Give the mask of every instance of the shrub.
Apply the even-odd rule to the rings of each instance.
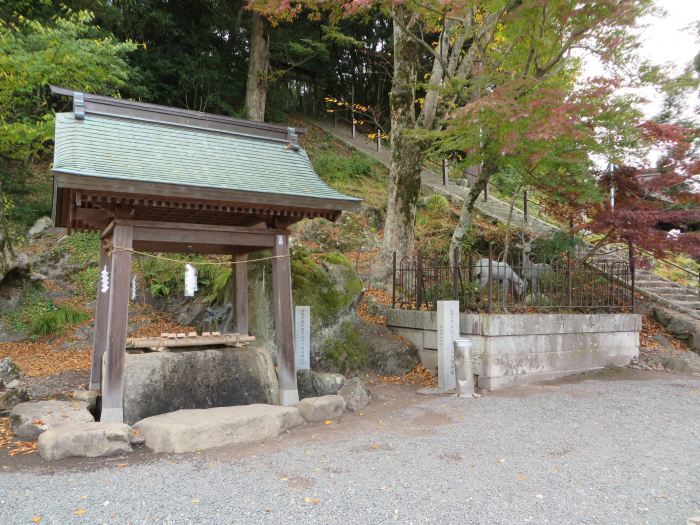
[[[90,315],[84,311],[78,310],[68,306],[62,306],[54,310],[43,314],[35,318],[30,325],[30,332],[34,335],[46,335],[59,333],[63,331],[67,326],[85,321],[89,319]]]

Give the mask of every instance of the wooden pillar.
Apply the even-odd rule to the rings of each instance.
[[[107,341],[107,350],[104,360],[102,383],[102,403],[101,422],[123,422],[123,405],[122,407],[129,299],[130,289],[130,278],[131,252],[133,237],[133,225],[116,224],[113,231],[112,242],[110,296],[108,314]]]
[[[297,386],[295,363],[293,327],[293,310],[291,280],[291,266],[289,256],[288,235],[276,234],[273,254],[276,258],[272,259],[273,295],[275,326],[275,339],[277,348],[278,368],[278,375],[280,391],[280,404],[284,406],[292,406],[297,404],[299,400]]]
[[[108,314],[111,286],[106,292],[101,292],[101,271],[106,268],[110,273],[111,261],[107,247],[108,240],[102,240],[100,249],[99,266],[99,273],[97,283],[97,294],[93,346],[92,360],[89,389],[99,391],[101,386],[102,360],[107,347],[107,336]]]
[[[248,279],[247,254],[243,255],[237,255],[233,256],[232,274],[231,278],[233,310],[234,315],[233,320],[233,331],[243,334],[248,334],[249,330],[248,323]]]

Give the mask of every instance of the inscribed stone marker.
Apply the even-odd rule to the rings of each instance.
[[[306,369],[310,369],[310,306],[295,306],[295,366],[296,370]]]
[[[445,389],[454,389],[456,385],[453,340],[460,338],[459,313],[459,301],[437,301],[437,336],[438,358],[438,383],[440,388]]]

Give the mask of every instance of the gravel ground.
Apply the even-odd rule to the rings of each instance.
[[[48,465],[35,456],[0,460],[0,524],[30,524],[36,515],[43,523],[195,524],[260,523],[420,523],[685,524],[687,519],[700,514],[700,379],[670,374],[625,370],[612,377],[601,375],[583,381],[515,389],[468,400],[445,397],[419,397],[412,387],[378,387],[373,404],[361,415],[347,416],[339,423],[303,427],[270,443],[243,448],[224,448],[193,455],[155,455],[143,449],[129,457],[94,460],[67,460]]]

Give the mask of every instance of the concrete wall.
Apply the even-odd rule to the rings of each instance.
[[[500,314],[464,314],[460,315],[460,331],[462,336],[470,338],[473,343],[473,366],[480,387],[492,390],[549,379],[605,367],[627,365],[639,352],[639,333],[641,329],[641,316],[630,314],[531,314],[520,315]],[[437,369],[437,312],[400,310],[389,310],[387,324],[393,331],[409,340],[417,347],[421,361],[427,368]]]

